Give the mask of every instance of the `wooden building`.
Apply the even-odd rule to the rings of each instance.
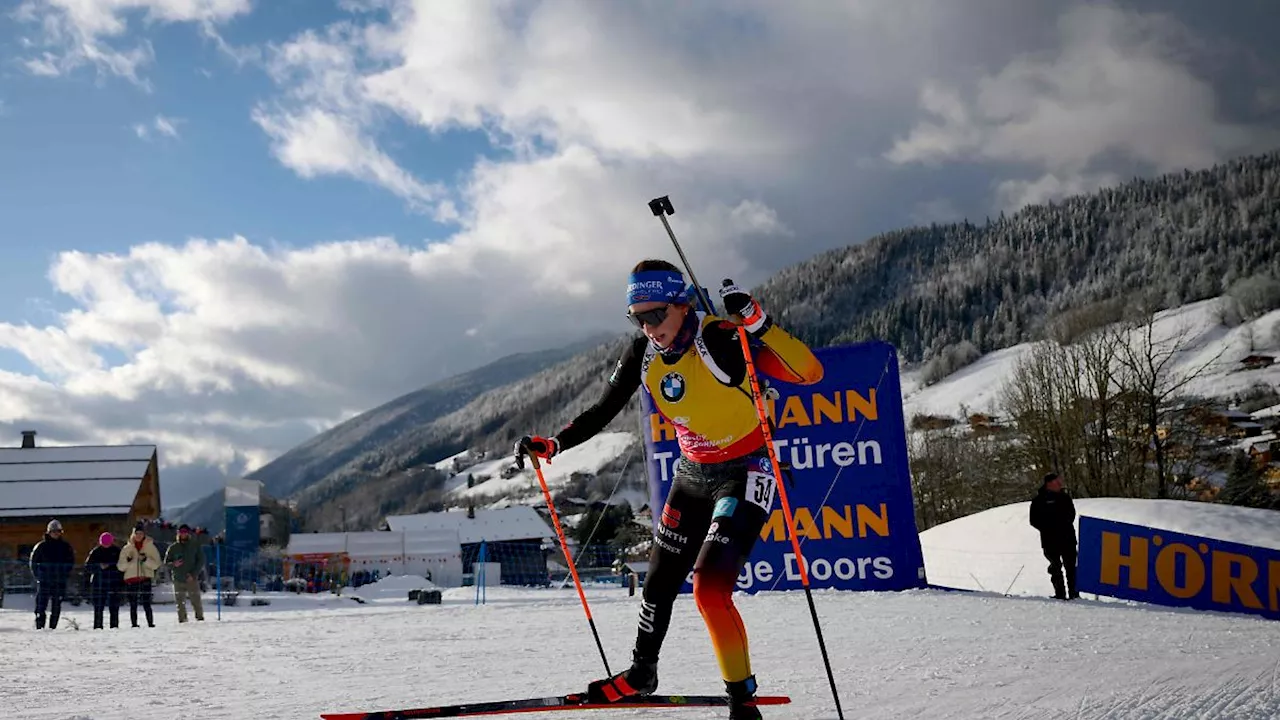
[[[0,448],[0,559],[27,561],[33,546],[42,539],[49,521],[56,518],[62,524],[65,538],[73,547],[77,562],[81,564],[104,530],[118,537],[117,544],[122,544],[137,520],[159,518],[161,508],[156,445],[36,447],[34,431],[24,431],[21,446]]]

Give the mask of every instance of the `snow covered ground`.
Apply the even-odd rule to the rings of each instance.
[[[921,533],[921,544],[930,583],[947,587],[1020,595],[1041,596],[1052,593],[1036,531],[1029,526],[1029,501],[990,509],[931,528]],[[1255,546],[1280,549],[1280,512],[1191,501],[1110,498],[1075,499],[1078,532],[1080,515],[1159,528]]]
[[[270,607],[224,607],[220,622],[208,596],[205,623],[178,625],[173,606],[157,607],[158,628],[93,631],[87,607],[67,608],[80,629],[33,630],[29,596],[9,596],[0,612],[0,716],[36,720],[122,720],[314,718],[323,710],[366,709],[528,696],[580,689],[604,671],[574,588],[542,590],[490,588],[481,607],[472,588],[447,589],[442,605],[411,605],[406,592],[424,582],[394,578],[350,592],[361,598],[269,594]],[[1280,717],[1280,623],[1259,618],[1086,599],[1070,603],[1046,599],[1048,582],[1025,520],[1025,505],[1011,505],[957,520],[921,534],[931,581],[994,592],[915,591],[896,593],[814,592],[846,719],[913,718],[1225,718],[1255,720]],[[754,664],[764,692],[790,694],[794,704],[766,709],[765,718],[811,720],[837,717],[803,594],[792,592],[737,597],[751,636]],[[1239,508],[1145,501],[1081,500],[1080,511],[1128,522],[1154,518],[1175,529],[1280,547],[1280,522]],[[721,688],[710,645],[691,598],[679,600],[660,671],[662,692],[720,692]],[[621,669],[628,657],[639,600],[614,586],[590,586],[586,592],[613,670]],[[596,718],[720,718],[723,710],[594,711]],[[1027,564],[1009,597],[1004,597],[1011,562]]]

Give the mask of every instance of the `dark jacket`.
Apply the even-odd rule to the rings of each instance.
[[[117,567],[120,554],[120,548],[114,545],[105,547],[98,544],[88,555],[85,562],[85,573],[89,586],[97,590],[108,592],[118,591],[123,583],[123,575]]]
[[[1076,515],[1073,500],[1067,490],[1055,492],[1042,488],[1031,502],[1030,509],[1030,524],[1040,532],[1042,549],[1075,547],[1076,543],[1074,523]]]
[[[54,585],[65,586],[75,563],[73,547],[63,538],[54,539],[47,532],[41,541],[33,548],[30,558],[30,567],[34,577],[38,582]]]
[[[198,540],[191,538],[187,540],[177,540],[168,547],[165,556],[165,563],[172,567],[172,577],[175,582],[184,582],[193,578],[198,579],[205,563],[204,555]]]

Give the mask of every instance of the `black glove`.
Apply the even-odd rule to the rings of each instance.
[[[755,334],[765,329],[767,316],[757,301],[749,294],[741,289],[730,279],[725,278],[719,291],[723,306],[727,314],[741,318],[743,324],[749,332]]]

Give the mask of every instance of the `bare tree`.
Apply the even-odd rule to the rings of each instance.
[[[1188,371],[1178,371],[1175,363],[1185,352],[1194,349],[1190,329],[1184,324],[1164,338],[1157,335],[1157,306],[1148,299],[1140,299],[1135,306],[1136,313],[1129,327],[1128,339],[1121,345],[1118,359],[1122,374],[1121,384],[1131,392],[1141,412],[1145,442],[1150,449],[1155,466],[1156,497],[1169,498],[1170,479],[1168,436],[1161,431],[1169,416],[1175,401],[1189,384],[1220,360],[1225,347],[1208,360],[1199,361]]]
[[[1083,442],[1089,420],[1090,406],[1083,391],[1081,357],[1070,348],[1053,341],[1043,341],[1036,344],[1016,365],[1012,376],[1002,390],[1001,406],[1015,423],[1022,440],[1020,447],[1024,465],[1041,473],[1050,469],[1085,475],[1084,482],[1090,486],[1089,473],[1077,473],[1085,466],[1086,454]]]
[[[1027,499],[1029,474],[1022,462],[1022,457],[1011,438],[998,430],[976,432],[960,425],[952,428],[913,432],[909,439],[909,451],[917,524],[921,530],[967,515],[1008,503]]]
[[[1132,497],[1141,496],[1144,475],[1140,452],[1136,454],[1123,429],[1133,426],[1133,405],[1127,399],[1117,375],[1117,360],[1124,342],[1123,332],[1112,324],[1089,333],[1071,348],[1081,374],[1082,394],[1081,402],[1090,408],[1084,427],[1086,451],[1084,461],[1087,472],[1085,485],[1090,495]]]

